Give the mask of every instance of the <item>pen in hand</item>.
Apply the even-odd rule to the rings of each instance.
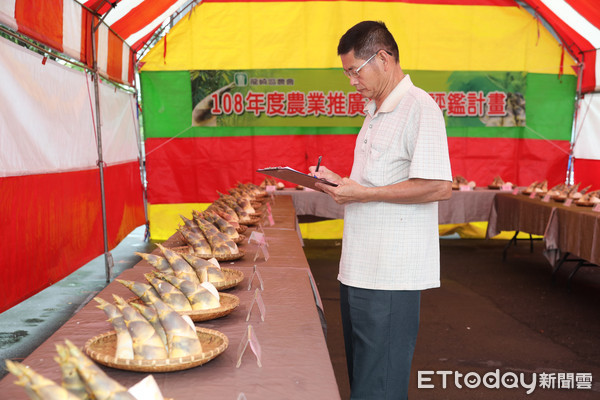
[[[319,156],[317,164],[315,169],[315,173],[319,171],[320,164],[322,159],[322,156]],[[316,178],[316,175],[315,176]]]

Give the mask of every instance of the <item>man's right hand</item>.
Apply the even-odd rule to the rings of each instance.
[[[330,182],[338,184],[341,182],[342,178],[337,174],[330,170],[326,167],[321,165],[318,169],[320,170],[315,172],[317,166],[310,166],[309,169],[310,174],[317,177],[318,178],[324,179]]]

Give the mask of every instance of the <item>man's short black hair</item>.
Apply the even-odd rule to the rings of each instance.
[[[339,55],[347,54],[354,49],[354,57],[366,60],[379,50],[385,50],[393,55],[396,61],[399,62],[399,53],[397,44],[393,36],[389,31],[384,23],[380,21],[363,21],[350,28],[340,39],[337,51]]]

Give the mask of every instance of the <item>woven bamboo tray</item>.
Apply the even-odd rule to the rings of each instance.
[[[229,314],[236,308],[239,306],[240,301],[238,297],[234,295],[227,293],[219,293],[220,299],[220,307],[204,310],[199,310],[179,312],[183,315],[188,315],[194,322],[198,322],[211,320],[223,317]]]
[[[242,271],[237,270],[228,268],[220,268],[225,276],[225,281],[213,283],[217,290],[223,290],[232,288],[236,286],[244,279],[244,275]]]
[[[238,253],[218,256],[212,256],[219,261],[233,261],[242,258],[245,254],[244,250],[238,249]]]
[[[491,190],[500,190],[502,189],[502,185],[491,185],[491,184],[486,187]],[[511,187],[513,190],[515,187],[514,183]]]
[[[535,192],[535,195],[538,197],[543,197],[548,193],[546,192]],[[529,196],[534,192],[531,191],[522,191],[521,194]]]
[[[222,271],[225,277],[224,281],[218,282],[211,282],[215,287],[219,291],[228,289],[232,288],[236,286],[243,281],[244,277],[243,272],[235,269],[227,268],[221,268]]]
[[[251,217],[249,218],[244,220],[240,220],[239,223],[244,225],[248,225],[250,226],[258,224],[260,221],[260,217]]]
[[[241,234],[240,235],[239,233],[238,238],[234,239],[231,239],[237,244],[243,242],[247,237],[245,235]]]
[[[229,289],[234,287],[238,285],[244,279],[244,275],[242,271],[237,270],[228,268],[221,268],[225,278],[223,281],[217,282],[211,282],[215,287],[218,291]]]
[[[179,314],[189,316],[192,321],[199,322],[211,320],[223,317],[231,313],[236,308],[239,306],[240,302],[239,298],[233,294],[225,293],[219,293],[220,299],[220,306],[214,308],[203,310],[182,311],[178,311]],[[144,303],[138,296],[127,300],[129,303],[134,302],[144,305]]]
[[[85,353],[92,359],[98,363],[106,366],[118,369],[141,372],[168,372],[189,369],[207,363],[225,351],[228,346],[228,338],[222,333],[218,331],[205,328],[196,327],[196,331],[202,346],[203,352],[197,355],[175,358],[151,360],[130,360],[118,358],[114,356],[116,349],[116,332],[112,331],[98,335],[88,340],[84,346]]]
[[[578,205],[576,206],[588,207],[592,207],[598,204],[590,201],[575,201],[574,204]]]

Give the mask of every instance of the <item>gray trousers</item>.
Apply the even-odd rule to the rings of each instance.
[[[420,291],[396,291],[363,289],[340,284],[340,301],[346,353],[352,400],[389,400],[393,399],[406,400],[412,360],[419,326],[420,298]]]

